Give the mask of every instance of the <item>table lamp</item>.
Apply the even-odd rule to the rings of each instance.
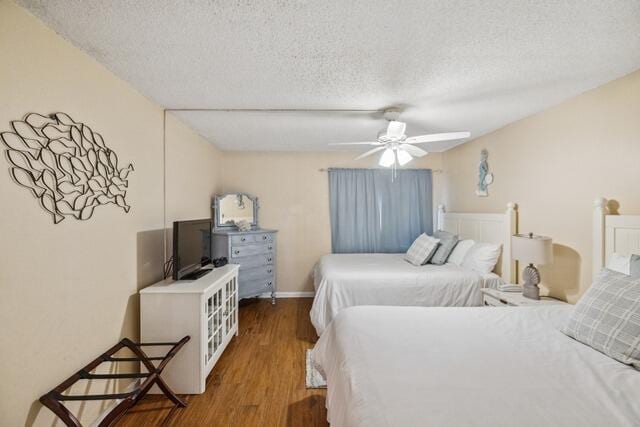
[[[543,265],[553,263],[552,239],[550,237],[540,236],[530,233],[528,234],[518,234],[512,236],[511,253],[513,259],[530,264],[523,270],[523,276],[524,280],[523,287],[523,296],[531,299],[540,300],[540,291],[538,285],[540,282],[540,274],[535,265]]]

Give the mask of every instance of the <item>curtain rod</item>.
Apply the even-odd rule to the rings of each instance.
[[[353,168],[356,169],[379,170],[389,170],[391,169],[385,168]],[[411,170],[430,169],[428,168],[408,168],[406,169],[398,169],[399,171],[406,170]],[[442,173],[445,172],[441,169],[432,169],[430,170],[434,173]],[[321,168],[317,170],[320,172],[326,172],[330,169],[326,168]]]

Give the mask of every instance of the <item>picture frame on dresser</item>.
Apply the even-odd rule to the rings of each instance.
[[[245,193],[226,193],[214,198],[212,205],[214,212],[214,228],[212,234],[212,259],[226,257],[230,263],[239,265],[238,294],[239,299],[259,297],[265,295],[270,296],[272,304],[276,303],[277,280],[276,268],[277,264],[277,230],[260,228],[258,217],[259,204],[258,198]],[[234,224],[239,221],[245,221],[251,225],[251,229],[244,231],[240,230]]]

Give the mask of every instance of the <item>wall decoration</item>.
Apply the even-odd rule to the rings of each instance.
[[[488,197],[488,185],[492,184],[494,179],[493,174],[489,172],[488,161],[487,163],[488,155],[488,150],[484,149],[481,152],[481,159],[479,165],[479,171],[478,182],[476,191],[476,195],[480,197]]]
[[[101,135],[91,130],[87,125],[75,121],[65,113],[57,113],[47,116],[31,112],[22,120],[11,121],[13,131],[0,133],[0,139],[7,148],[5,153],[10,165],[10,175],[17,184],[29,189],[38,200],[40,204],[52,217],[55,224],[59,223],[67,217],[72,217],[78,220],[86,220],[92,217],[95,208],[100,205],[115,204],[128,213],[131,207],[125,201],[128,186],[127,175],[135,169],[131,164],[123,168],[119,168],[117,154],[107,147]]]

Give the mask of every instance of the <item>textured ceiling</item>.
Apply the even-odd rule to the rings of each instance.
[[[640,68],[640,0],[512,1],[419,0],[329,1],[282,0],[190,1],[18,0],[41,20],[148,96],[167,108],[282,108],[379,109],[389,106],[403,106],[408,136],[430,132],[468,130],[478,136]],[[370,140],[385,124],[379,115],[362,113],[180,112],[179,116],[220,148],[231,150],[326,150],[328,142]],[[427,146],[430,151],[444,150],[459,142]]]

